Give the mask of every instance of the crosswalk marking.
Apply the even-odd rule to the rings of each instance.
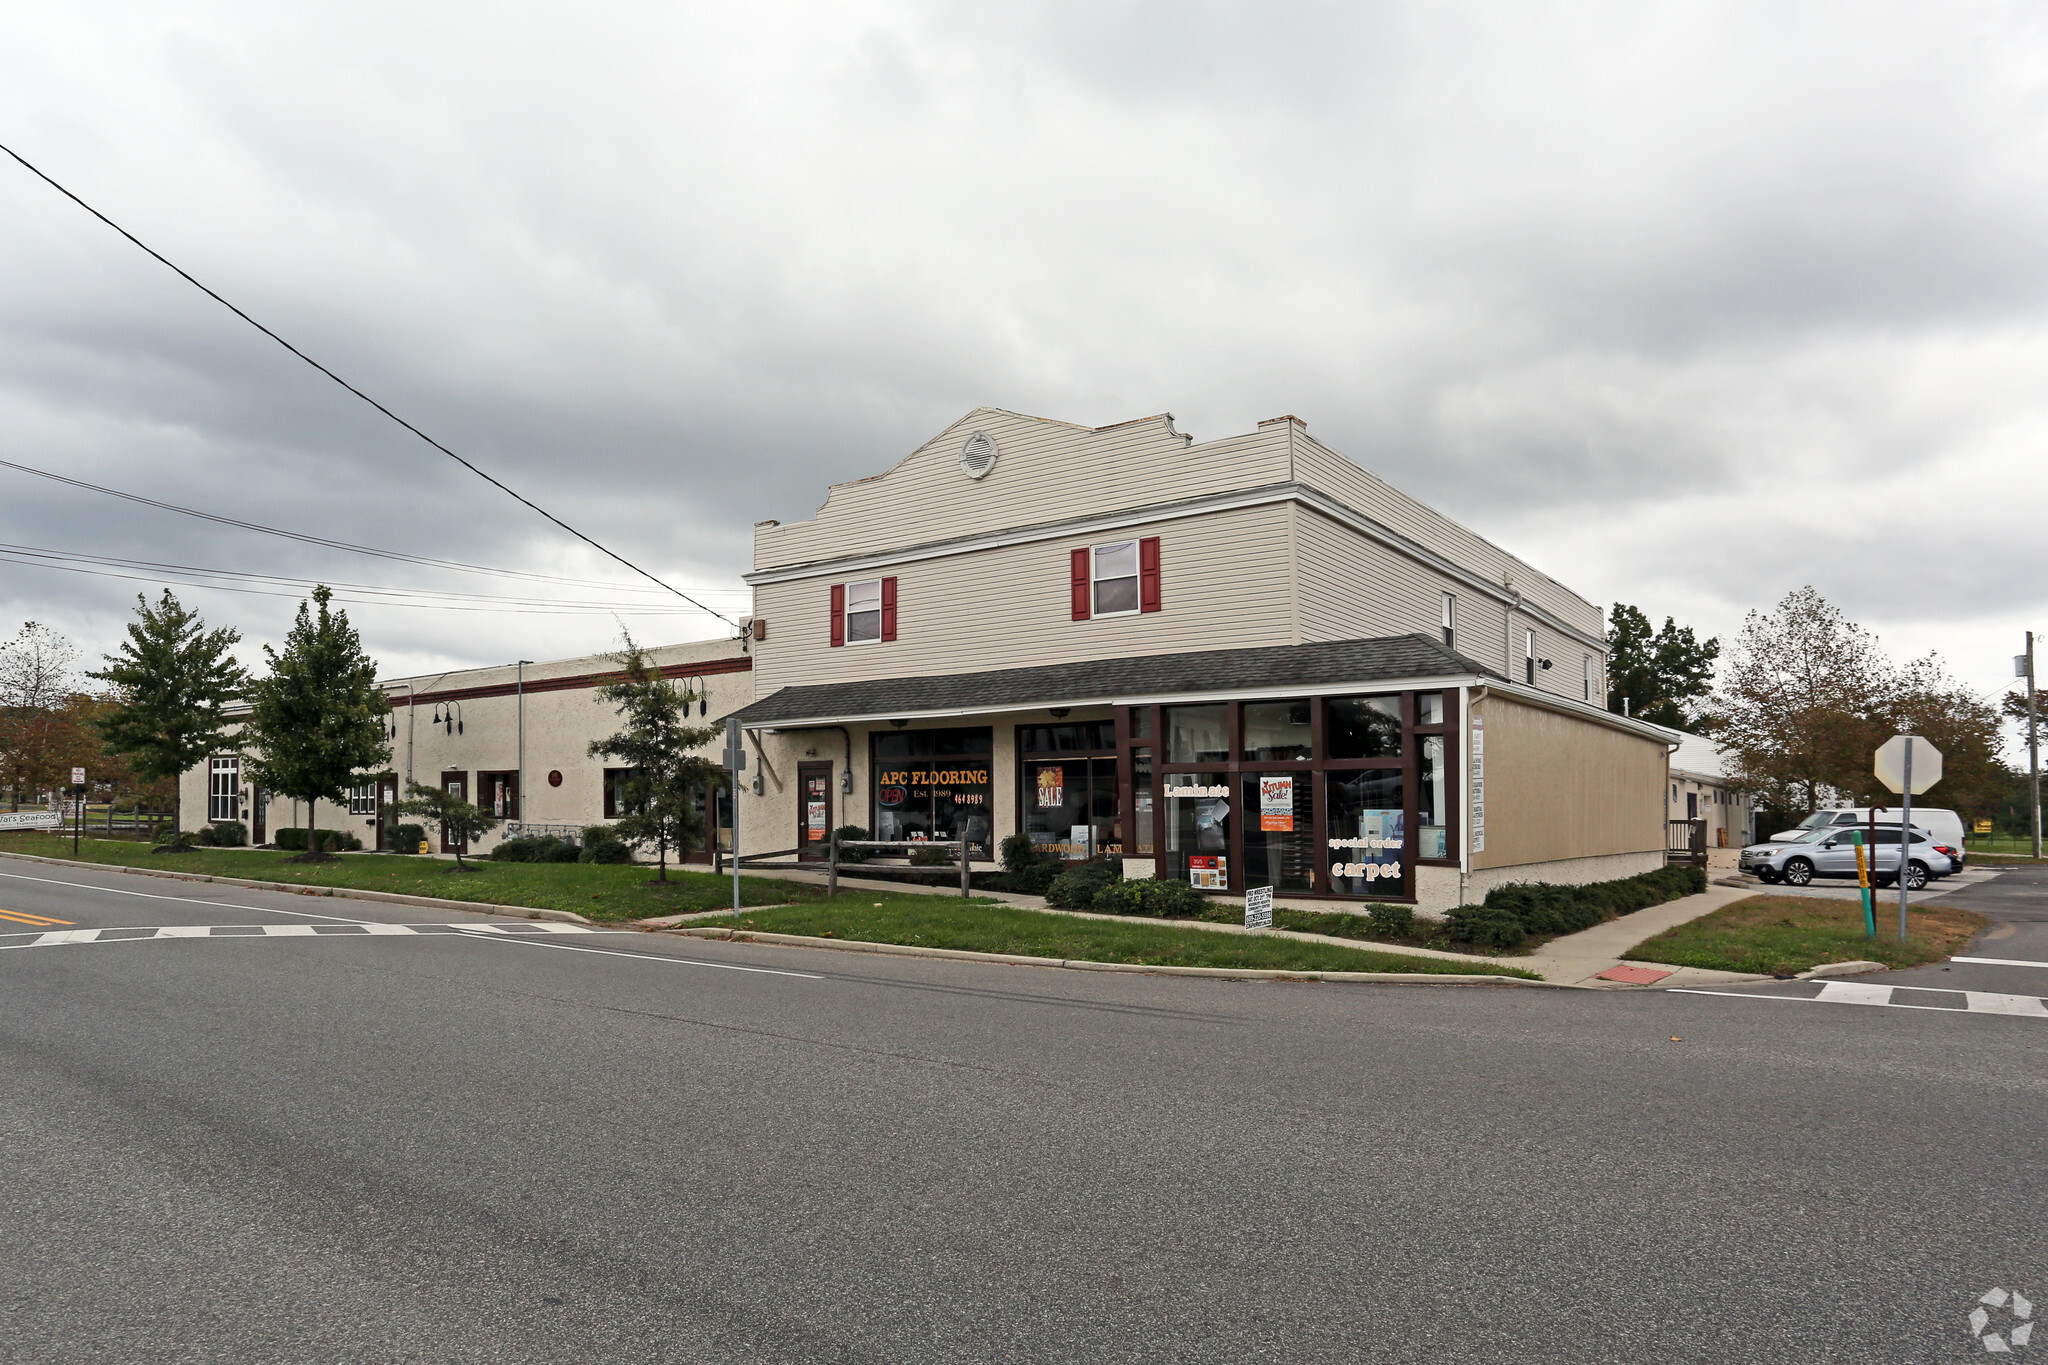
[[[1797,995],[1766,992],[1709,990],[1696,988],[1675,988],[1670,993],[1790,1003],[1835,1003],[1952,1014],[1979,1013],[2031,1018],[2048,1018],[2048,1001],[2038,997],[1940,987],[1891,986],[1866,983],[1831,981],[1820,984],[1817,994]],[[1960,1009],[1946,1004],[1918,1003],[1896,997],[1905,992],[1962,998]]]
[[[1950,960],[1957,963],[1980,965],[1993,965],[2038,968],[2048,968],[2048,962],[2041,961],[2021,960],[1975,957],[1955,957]]]
[[[0,940],[21,939],[14,942],[0,941],[0,950],[29,947],[184,939],[231,940],[280,937],[357,938],[369,936],[476,933],[480,931],[512,938],[556,934],[628,933],[634,931],[601,929],[592,926],[547,922],[529,922],[513,925],[474,923],[418,924],[359,923],[167,926],[137,926],[102,929],[47,930],[34,933],[0,933]]]

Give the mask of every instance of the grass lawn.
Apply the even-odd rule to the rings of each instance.
[[[710,921],[738,929],[1084,961],[1254,969],[1534,976],[1523,970],[1308,943],[1276,937],[1234,935],[1146,920],[1110,921],[1079,919],[978,900],[912,895],[886,897],[878,902],[873,894],[843,893],[836,898],[746,912],[736,921]]]
[[[1916,906],[1909,910],[1907,942],[1898,941],[1896,900],[1879,899],[1876,938],[1866,937],[1862,908],[1857,902],[1758,894],[1654,936],[1624,955],[1628,959],[1684,966],[1787,977],[1826,963],[1868,959],[1901,968],[1943,960],[1963,947],[1989,920],[1968,910],[1928,905]]]
[[[667,884],[656,882],[654,869],[646,865],[534,864],[471,861],[468,872],[445,860],[390,854],[343,854],[334,863],[288,864],[291,854],[272,851],[199,849],[179,854],[154,854],[148,845],[130,840],[84,838],[79,845],[79,861],[319,886],[381,891],[510,906],[570,910],[595,920],[628,920],[731,906],[731,876],[670,868]],[[808,884],[742,876],[742,903],[760,905],[820,897],[823,891]],[[0,851],[72,859],[72,839],[45,833],[0,833]]]

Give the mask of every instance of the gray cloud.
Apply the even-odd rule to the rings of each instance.
[[[1601,601],[1631,600],[1725,634],[1788,587],[1811,580],[1903,648],[1944,647],[1987,689],[2006,637],[2041,617],[2038,454],[2047,431],[2042,70],[2048,34],[2027,7],[1498,5],[926,4],[617,7],[368,5],[312,14],[229,1],[173,14],[140,5],[46,10],[0,56],[0,113],[21,150],[219,289],[455,447],[642,562],[734,601],[754,519],[807,517],[832,481],[870,474],[980,402],[1099,423],[1169,408],[1201,438],[1292,410],[1330,443]],[[22,172],[0,172],[0,448],[101,482],[343,538],[548,571],[603,574],[598,560],[307,372]],[[0,540],[305,575],[474,587],[136,512],[0,471]],[[394,668],[604,648],[614,623],[363,610],[366,637]],[[116,633],[133,585],[6,569],[0,613],[46,619],[98,650]],[[200,595],[210,613],[274,637],[290,603]],[[1878,531],[1922,501],[1910,549]],[[710,634],[680,617],[651,638]]]

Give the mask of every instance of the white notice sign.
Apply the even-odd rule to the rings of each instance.
[[[1274,891],[1271,886],[1248,888],[1246,893],[1245,928],[1271,928],[1273,923],[1273,909]]]
[[[83,786],[86,782],[86,770],[82,767],[72,767],[71,772],[71,785],[76,786]]]

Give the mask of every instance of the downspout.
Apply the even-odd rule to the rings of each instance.
[[[1460,747],[1461,759],[1460,789],[1463,795],[1460,821],[1459,904],[1469,904],[1469,882],[1471,871],[1471,830],[1472,784],[1471,723],[1477,703],[1488,696],[1490,689],[1483,683],[1475,688],[1460,687],[1463,716],[1463,743]]]

